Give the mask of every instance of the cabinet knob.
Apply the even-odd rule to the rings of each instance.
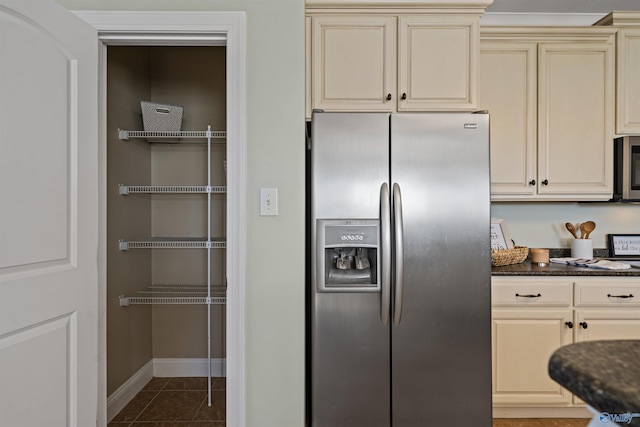
[[[407,98],[407,97],[406,93],[403,93],[401,97],[402,100],[406,100]]]
[[[536,185],[536,180],[534,179],[530,181],[529,184],[529,185],[533,186]]]
[[[549,184],[549,182],[546,178],[543,182],[542,180],[542,185],[546,185],[545,186]]]
[[[573,322],[569,321],[564,323],[566,324],[565,325],[570,329],[572,329],[574,325]]]
[[[588,326],[587,322],[581,322],[579,323],[580,325],[583,329],[587,329],[588,327]]]
[[[389,93],[386,98],[389,102],[392,98],[392,95]]]

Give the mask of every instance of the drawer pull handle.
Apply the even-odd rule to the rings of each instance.
[[[541,295],[540,293],[536,294],[527,294],[521,295],[517,293],[515,295],[516,297],[527,298],[537,298],[541,297]]]
[[[587,322],[581,322],[579,323],[580,325],[583,329],[587,329],[588,327],[588,326]]]
[[[634,296],[633,294],[625,295],[617,295],[607,294],[607,297],[612,298],[633,298]]]
[[[566,324],[565,325],[570,329],[572,329],[574,325],[573,322],[569,321],[564,323]]]

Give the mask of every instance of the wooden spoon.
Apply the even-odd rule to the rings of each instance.
[[[565,225],[568,231],[572,234],[575,239],[578,239],[577,232],[576,234],[576,229],[574,225],[568,222]]]
[[[595,222],[591,221],[586,221],[580,225],[580,230],[585,233],[585,235],[584,239],[588,239],[590,234],[596,227],[596,226]]]

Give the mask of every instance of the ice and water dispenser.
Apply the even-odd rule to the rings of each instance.
[[[317,224],[316,247],[316,280],[318,291],[323,292],[379,292],[380,288],[379,279],[379,220],[335,220],[318,220]]]

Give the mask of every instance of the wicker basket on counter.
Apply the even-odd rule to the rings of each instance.
[[[503,266],[522,263],[527,257],[529,252],[529,248],[525,246],[516,246],[512,249],[500,250],[491,250],[491,258],[493,266]]]

